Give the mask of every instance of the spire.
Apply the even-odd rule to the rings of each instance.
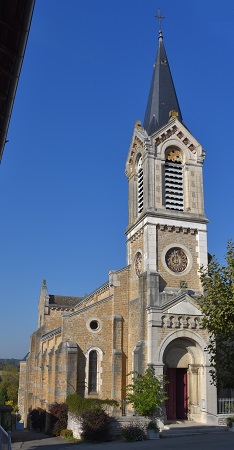
[[[182,117],[170,69],[163,41],[162,31],[159,30],[159,38],[158,50],[155,63],[148,100],[144,121],[144,127],[150,136],[169,121],[170,112],[178,117],[178,118],[182,123]],[[157,17],[161,26],[161,19],[165,17],[160,15],[160,10]],[[174,114],[176,110],[177,114]]]

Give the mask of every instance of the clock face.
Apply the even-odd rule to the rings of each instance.
[[[142,254],[139,252],[137,252],[135,259],[135,272],[138,277],[142,271]]]
[[[180,273],[184,271],[187,267],[188,263],[187,255],[186,254],[181,248],[177,247],[172,247],[174,248],[169,249],[166,254],[165,256],[165,260],[168,268],[172,271],[176,273]]]

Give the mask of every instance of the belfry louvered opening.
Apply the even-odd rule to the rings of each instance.
[[[143,201],[144,195],[143,176],[142,159],[142,157],[140,157],[138,163],[138,214],[140,214],[143,210]]]
[[[178,210],[183,211],[184,209],[183,170],[182,157],[180,151],[175,149],[173,149],[168,152],[167,157],[165,163],[165,205],[167,209]]]

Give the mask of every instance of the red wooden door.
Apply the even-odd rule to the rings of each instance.
[[[167,386],[166,384],[167,389],[167,393],[168,399],[166,402],[166,411],[168,420],[174,420],[178,419],[183,420],[187,419],[187,369],[167,368],[166,378],[168,382]]]
[[[186,369],[180,368],[182,369],[176,369],[176,418],[179,419],[183,420],[187,419],[187,369]]]
[[[167,393],[168,399],[166,402],[166,407],[167,419],[170,420],[176,420],[176,369],[174,368],[167,368],[166,378],[168,382],[167,386],[166,384],[167,389]]]

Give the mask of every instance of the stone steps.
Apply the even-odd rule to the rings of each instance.
[[[216,433],[225,432],[229,430],[226,426],[214,426],[198,424],[183,424],[185,425],[179,424],[167,424],[169,425],[165,425],[164,429],[160,433],[162,437],[165,437],[182,436],[199,434]]]

